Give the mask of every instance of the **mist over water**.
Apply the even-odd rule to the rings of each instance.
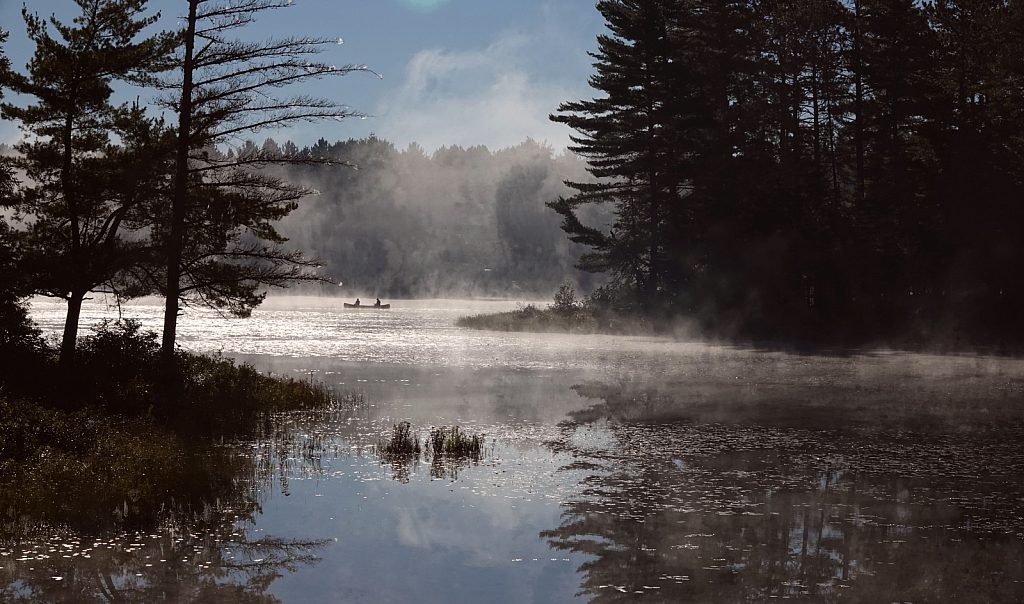
[[[366,139],[342,141],[332,144],[323,139],[300,152],[311,157],[331,159],[333,165],[278,168],[282,177],[317,191],[280,223],[280,232],[291,240],[289,244],[323,260],[324,274],[349,289],[341,295],[365,291],[375,296],[409,298],[460,297],[549,297],[567,277],[591,292],[604,278],[573,268],[586,246],[568,241],[560,227],[561,217],[544,204],[570,192],[564,181],[591,182],[583,161],[569,152],[556,154],[552,148],[529,139],[516,146],[492,151],[485,147],[441,147],[429,155],[416,143],[401,151],[388,142],[372,136]],[[611,218],[606,208],[584,210],[584,218],[599,228]],[[268,139],[262,147],[275,153],[279,145]]]
[[[1024,436],[1024,361],[1012,358],[905,354],[881,351],[829,356],[799,355],[656,338],[479,332],[453,327],[457,316],[514,308],[515,302],[392,300],[392,310],[345,310],[337,298],[272,298],[246,321],[190,309],[180,323],[184,348],[221,352],[264,370],[319,379],[357,398],[331,414],[282,416],[268,438],[237,449],[257,462],[259,513],[209,543],[195,581],[223,572],[230,557],[268,535],[286,544],[317,544],[303,563],[284,569],[278,578],[248,590],[289,602],[318,602],[335,597],[354,602],[439,601],[733,602],[791,597],[812,601],[961,601],[948,594],[968,594],[983,601],[1014,601],[1023,598],[1024,458],[1017,445]],[[474,458],[383,457],[377,446],[403,420],[424,440],[433,427],[457,425],[485,439],[485,454]],[[32,315],[47,331],[58,332],[63,317],[61,304],[36,300]],[[38,582],[52,569],[22,549],[14,572]],[[151,556],[161,536],[144,539],[125,535],[118,551]],[[158,329],[160,306],[131,303],[122,312]],[[148,588],[162,581],[152,560],[139,578],[121,566],[110,572]],[[93,301],[84,309],[85,324],[118,311]],[[48,543],[82,555],[86,546],[59,539]]]

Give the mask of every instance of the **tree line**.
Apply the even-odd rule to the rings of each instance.
[[[606,304],[656,315],[688,315],[721,334],[859,342],[874,339],[964,337],[978,342],[1021,341],[1024,321],[1017,310],[1024,301],[1024,239],[1024,7],[1021,3],[978,0],[603,0],[597,3],[610,32],[599,37],[591,83],[598,98],[564,103],[551,118],[576,130],[571,149],[586,159],[596,181],[572,183],[576,193],[551,201],[571,239],[590,248],[578,266],[611,276],[611,283],[594,298]],[[614,208],[610,229],[586,221],[580,212],[596,204]]]
[[[263,298],[265,286],[323,279],[314,271],[319,262],[287,248],[273,223],[291,212],[309,189],[274,176],[265,169],[272,164],[330,164],[331,159],[232,151],[245,135],[297,122],[354,117],[359,113],[333,100],[280,94],[283,87],[306,80],[369,70],[363,65],[338,66],[316,60],[335,40],[293,36],[252,43],[234,37],[258,17],[292,4],[287,0],[183,0],[181,28],[148,35],[160,15],[147,13],[147,0],[74,0],[80,12],[70,25],[23,10],[27,34],[36,49],[24,72],[13,70],[5,57],[0,64],[0,86],[30,99],[28,105],[3,103],[2,119],[17,120],[26,136],[0,164],[0,205],[13,226],[0,219],[0,257],[4,286],[3,312],[6,325],[25,315],[17,301],[35,293],[65,299],[69,305],[60,354],[61,367],[73,367],[81,303],[89,292],[106,292],[125,298],[154,293],[166,297],[162,353],[173,378],[176,320],[183,306],[201,302],[245,317]],[[132,85],[156,96],[153,105],[113,103],[114,85]]]
[[[316,144],[301,148],[290,142],[265,141],[261,150],[333,161],[333,165],[294,165],[273,167],[273,174],[318,191],[279,223],[279,231],[300,249],[306,250],[324,261],[323,273],[335,281],[329,292],[395,298],[430,298],[460,296],[537,298],[550,296],[566,278],[587,292],[603,282],[603,277],[573,269],[574,262],[587,248],[569,241],[559,229],[559,217],[544,202],[570,192],[562,181],[588,179],[584,163],[572,154],[555,154],[550,147],[529,139],[512,147],[492,151],[481,145],[469,147],[444,146],[429,155],[415,142],[402,151],[386,140],[372,136],[333,143],[320,139]],[[587,216],[600,224],[609,218],[598,208],[592,208]]]

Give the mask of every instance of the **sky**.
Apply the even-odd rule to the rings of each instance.
[[[284,131],[263,131],[251,137],[258,143],[270,136],[279,142],[290,140],[303,147],[322,137],[331,142],[375,134],[403,149],[414,141],[430,152],[444,145],[484,145],[493,150],[515,145],[529,137],[550,144],[557,153],[569,143],[570,128],[547,119],[562,102],[593,98],[596,92],[588,86],[593,60],[586,52],[597,50],[596,36],[606,31],[594,0],[294,0],[293,6],[268,12],[242,33],[254,39],[300,35],[344,40],[317,57],[326,63],[365,65],[382,77],[362,71],[287,90],[293,93],[306,93],[340,102],[369,115],[365,118],[296,126]],[[0,28],[11,33],[4,49],[16,70],[23,70],[34,49],[25,35],[21,11],[23,0],[0,0]],[[25,0],[29,11],[71,22],[77,8],[73,0]],[[150,0],[151,10],[161,12],[160,28],[175,29],[187,6],[183,0]],[[15,124],[0,121],[0,143],[12,143],[21,137]],[[4,100],[23,103],[8,92]]]

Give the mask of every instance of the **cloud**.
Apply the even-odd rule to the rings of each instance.
[[[506,32],[483,50],[449,51],[437,48],[420,51],[408,62],[404,82],[376,109],[377,133],[399,145],[414,141],[429,150],[445,145],[469,146],[483,144],[493,149],[519,144],[528,137],[551,144],[558,151],[569,143],[569,129],[548,119],[561,102],[578,99],[590,91],[585,85],[586,71],[567,74],[564,70],[553,69],[544,56],[546,51],[556,51],[543,36]]]

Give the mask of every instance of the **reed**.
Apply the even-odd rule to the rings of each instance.
[[[477,458],[481,456],[484,446],[484,439],[481,435],[469,434],[457,426],[449,427],[443,426],[432,430],[427,445],[434,456],[465,457],[472,457]]]
[[[418,458],[422,450],[421,444],[418,434],[413,433],[410,422],[404,421],[393,426],[391,437],[387,439],[383,437],[378,438],[377,449],[381,457],[390,461],[406,459],[410,460]]]

